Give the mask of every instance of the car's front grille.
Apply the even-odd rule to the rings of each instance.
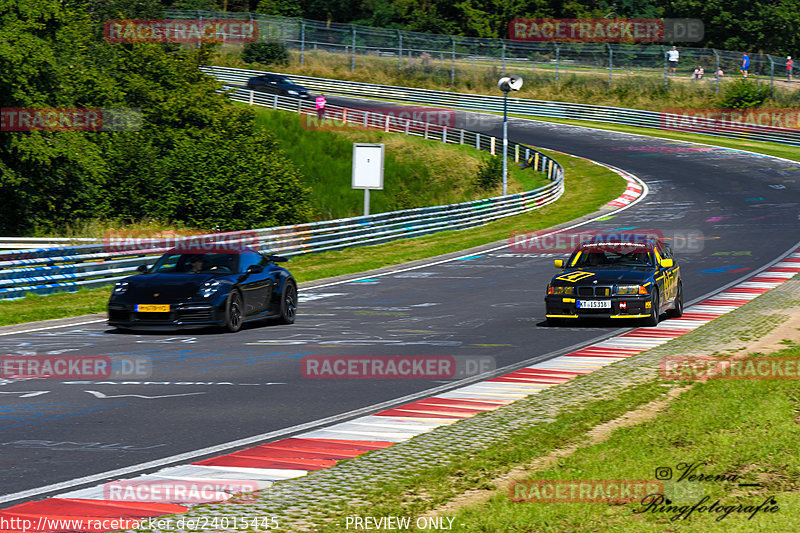
[[[171,317],[171,313],[155,312],[136,312],[135,315],[136,320],[149,321],[169,321]]]
[[[181,310],[179,313],[179,319],[186,321],[212,321],[212,311],[209,307],[208,309],[193,309]]]
[[[113,309],[109,309],[109,320],[116,321],[128,321],[130,316],[128,310]]]
[[[603,286],[583,286],[577,288],[577,295],[583,297],[590,296],[603,297],[607,297],[611,295],[611,288]]]

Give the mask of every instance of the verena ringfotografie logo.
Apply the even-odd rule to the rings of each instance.
[[[152,365],[150,359],[146,357],[111,356],[101,355],[84,356],[78,355],[5,355],[0,358],[0,376],[4,379],[45,379],[86,380],[116,378],[124,378],[135,379],[151,377],[152,372]]]
[[[674,131],[689,132],[739,132],[762,131],[766,128],[793,131],[800,130],[800,109],[785,108],[725,109],[710,109],[664,109],[660,115],[660,125],[662,129]]]
[[[483,373],[495,369],[496,365],[494,357],[488,356],[462,356],[458,357],[448,356],[303,356],[301,363],[301,371],[304,378],[309,379],[458,379]]]
[[[247,43],[256,41],[258,36],[258,26],[255,22],[248,20],[220,20],[210,19],[194,20],[190,19],[184,20],[160,20],[139,19],[135,20],[108,20],[104,26],[104,36],[107,41],[113,43],[188,43],[192,44],[200,42],[209,43]]]
[[[578,480],[540,479],[513,482],[509,486],[509,495],[511,500],[515,502],[558,503],[631,503],[640,501],[649,495],[658,494],[663,494],[663,486],[661,482],[656,480],[595,480],[590,479]]]
[[[600,42],[604,43],[619,42],[696,42],[702,40],[704,29],[702,21],[695,19],[621,19],[614,18],[594,19],[557,19],[553,18],[525,19],[520,18],[509,21],[509,39],[518,41],[539,42]]]
[[[190,479],[188,480],[123,480],[110,482],[103,484],[103,491],[104,499],[110,501],[137,502],[185,503],[201,503],[218,502],[228,500],[241,493],[254,493],[268,485],[251,480],[207,479]],[[255,502],[258,498],[253,494],[236,498],[236,503]]]
[[[693,380],[697,381],[718,380],[796,380],[800,379],[800,358],[772,357],[723,358],[706,356],[672,356],[661,359],[660,368],[661,379],[674,380]]]
[[[4,107],[0,109],[0,131],[89,131],[93,132],[108,131],[130,131],[142,129],[142,114],[138,109],[130,108],[71,108],[39,107],[17,108]]]
[[[300,115],[301,127],[313,130],[332,130],[362,128],[379,129],[394,131],[405,131],[406,127],[411,132],[421,132],[427,127],[430,132],[441,132],[444,127],[450,129],[456,127],[456,112],[451,109],[411,106],[381,106],[368,108],[345,108],[328,111],[321,119],[318,115]]]
[[[197,232],[173,230],[159,232],[141,231],[114,230],[106,233],[103,242],[104,250],[108,252],[120,252],[142,250],[163,250],[177,248],[188,253],[228,253],[241,251],[244,246],[258,246],[259,238],[257,232],[249,230],[208,234],[201,234]]]

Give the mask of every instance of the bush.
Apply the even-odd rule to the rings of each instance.
[[[720,107],[727,109],[743,109],[760,106],[771,95],[771,89],[765,85],[761,85],[745,79],[738,79],[728,86],[719,102]]]
[[[476,179],[476,186],[483,190],[489,190],[494,188],[502,182],[502,158],[498,156],[493,156],[486,159],[479,169]]]
[[[289,61],[289,54],[285,43],[277,40],[265,40],[246,44],[242,52],[242,58],[245,62],[250,63],[258,62],[265,65],[272,64],[287,65]]]

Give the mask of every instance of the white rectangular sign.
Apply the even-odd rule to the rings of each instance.
[[[352,183],[352,189],[383,189],[384,151],[384,144],[360,143],[354,143],[353,148]]]

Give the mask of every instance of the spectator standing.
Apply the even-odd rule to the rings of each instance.
[[[749,69],[750,65],[750,59],[748,54],[744,52],[742,62],[742,67],[741,65],[740,70],[745,78],[749,77],[748,76]]]
[[[669,68],[673,75],[676,75],[679,58],[679,52],[675,46],[673,46],[672,49],[667,52],[669,65]]]
[[[788,82],[792,82],[792,77],[793,61],[791,57],[792,56],[787,56],[786,67]]]
[[[319,120],[322,120],[324,118],[326,101],[324,94],[320,94],[320,95],[316,97],[315,101],[317,114]]]

